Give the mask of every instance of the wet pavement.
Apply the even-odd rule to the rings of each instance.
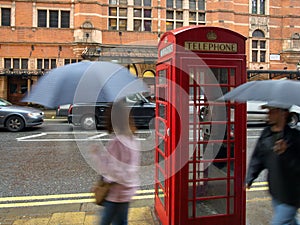
[[[3,225],[88,225],[97,224],[99,212],[102,208],[92,203],[80,203],[76,204],[53,205],[30,207],[8,208],[0,208],[0,224]],[[247,192],[246,213],[246,225],[268,225],[272,214],[270,197],[266,191],[255,191],[251,192]],[[159,223],[155,215],[153,205],[144,206],[137,203],[133,202],[130,209],[129,216],[129,225],[158,225]]]

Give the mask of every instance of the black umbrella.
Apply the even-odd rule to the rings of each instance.
[[[140,79],[131,74],[128,69],[118,64],[106,62],[98,62],[82,61],[84,62],[74,63],[51,70],[38,80],[37,84],[34,85],[32,89],[22,101],[25,102],[32,102],[43,105],[50,108],[53,108],[60,105],[76,103],[110,102],[111,102],[131,94],[148,91],[147,85]]]

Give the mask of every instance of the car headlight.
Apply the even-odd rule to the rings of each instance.
[[[44,113],[35,112],[31,112],[33,113],[28,113],[28,116],[31,117],[36,117],[44,115],[42,114]]]

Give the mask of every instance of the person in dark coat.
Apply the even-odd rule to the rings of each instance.
[[[250,161],[246,179],[246,188],[250,188],[252,183],[258,176],[262,170],[267,169],[268,173],[267,180],[268,178],[269,191],[272,197],[273,215],[271,225],[299,225],[299,221],[297,221],[297,211],[300,206],[300,132],[296,129],[290,128],[288,124],[289,112],[287,109],[278,108],[265,105],[266,108],[269,108],[269,124],[263,131],[257,143]]]

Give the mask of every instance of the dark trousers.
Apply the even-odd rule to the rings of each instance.
[[[128,225],[128,218],[129,202],[123,202],[119,203],[115,202],[105,201],[103,204],[104,208],[103,209],[100,213],[101,213],[100,225],[111,225],[109,224],[116,225]]]

